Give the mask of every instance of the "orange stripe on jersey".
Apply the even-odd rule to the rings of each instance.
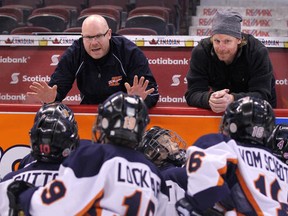
[[[238,165],[238,159],[227,158],[227,161],[236,165],[237,163]]]
[[[253,196],[247,186],[238,168],[236,171],[236,175],[240,184],[242,189],[243,189],[244,192],[246,197],[251,205],[252,205],[258,216],[264,216],[264,214],[253,197]]]
[[[219,176],[220,174],[217,184],[217,186],[222,186],[224,183],[224,181],[222,177],[220,176],[226,173],[227,171],[227,166],[225,166],[219,169],[218,170]]]
[[[87,213],[90,208],[94,205],[96,208],[96,215],[101,215],[102,211],[102,208],[100,208],[100,200],[103,198],[104,194],[104,190],[102,189],[95,197],[95,198],[90,201],[80,212],[76,214],[76,216],[80,216],[87,215],[84,213]]]
[[[220,176],[217,183],[217,186],[222,186],[224,183],[224,181],[222,177]]]
[[[227,170],[227,166],[222,167],[224,168],[218,169],[218,173],[221,175],[226,174]]]

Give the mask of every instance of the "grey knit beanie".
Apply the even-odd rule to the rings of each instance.
[[[217,11],[213,19],[211,33],[212,37],[215,34],[224,34],[228,35],[241,39],[241,28],[242,16],[237,12],[227,10],[225,11]]]

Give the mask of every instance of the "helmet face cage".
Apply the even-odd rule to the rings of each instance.
[[[186,145],[185,141],[175,132],[170,130],[164,129],[156,126],[146,131],[143,137],[141,150],[147,158],[158,166],[161,166],[168,162],[172,163],[177,166],[181,166],[185,163],[186,159],[186,150],[185,152]]]
[[[227,108],[220,124],[220,131],[224,134],[229,136],[237,141],[242,142],[248,142],[254,144],[258,144],[268,146],[267,141],[271,134],[273,130],[275,123],[275,116],[273,110],[271,106],[267,101],[252,97],[245,97],[231,103]]]
[[[276,156],[280,159],[287,164],[288,164],[288,125],[284,124],[277,124],[271,136],[271,141],[270,141],[273,153]]]
[[[142,137],[147,125],[150,121],[145,103],[139,96],[132,96],[125,94],[127,93],[119,92],[112,95],[102,104],[98,105],[98,116],[92,130],[93,136],[93,140],[100,143],[106,143],[107,139],[114,144],[120,145],[132,148],[136,148],[141,143]]]
[[[60,116],[56,115],[44,115],[36,121],[30,131],[30,138],[32,151],[31,152],[32,156],[37,160],[48,162],[56,162],[54,163],[62,162],[64,158],[68,156],[79,144],[79,140],[78,131],[77,125]]]

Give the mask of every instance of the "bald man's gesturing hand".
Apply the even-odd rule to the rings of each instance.
[[[135,74],[133,82],[133,86],[130,86],[130,84],[126,82],[125,84],[126,90],[127,88],[127,93],[130,95],[137,95],[141,97],[144,101],[147,96],[148,95],[154,91],[154,88],[153,88],[146,90],[147,87],[149,83],[149,80],[145,80],[144,76],[143,78],[142,76],[138,81],[138,76],[136,75]]]
[[[55,85],[52,87],[49,86],[46,82],[42,81],[38,82],[34,82],[28,87],[33,91],[31,92],[27,92],[27,95],[30,96],[34,97],[38,99],[43,103],[49,103],[54,102],[57,94],[57,85]]]

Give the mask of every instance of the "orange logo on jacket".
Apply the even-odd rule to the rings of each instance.
[[[115,76],[117,77],[112,77],[110,81],[108,81],[109,86],[119,86],[120,84],[121,79],[122,81],[122,76]]]

